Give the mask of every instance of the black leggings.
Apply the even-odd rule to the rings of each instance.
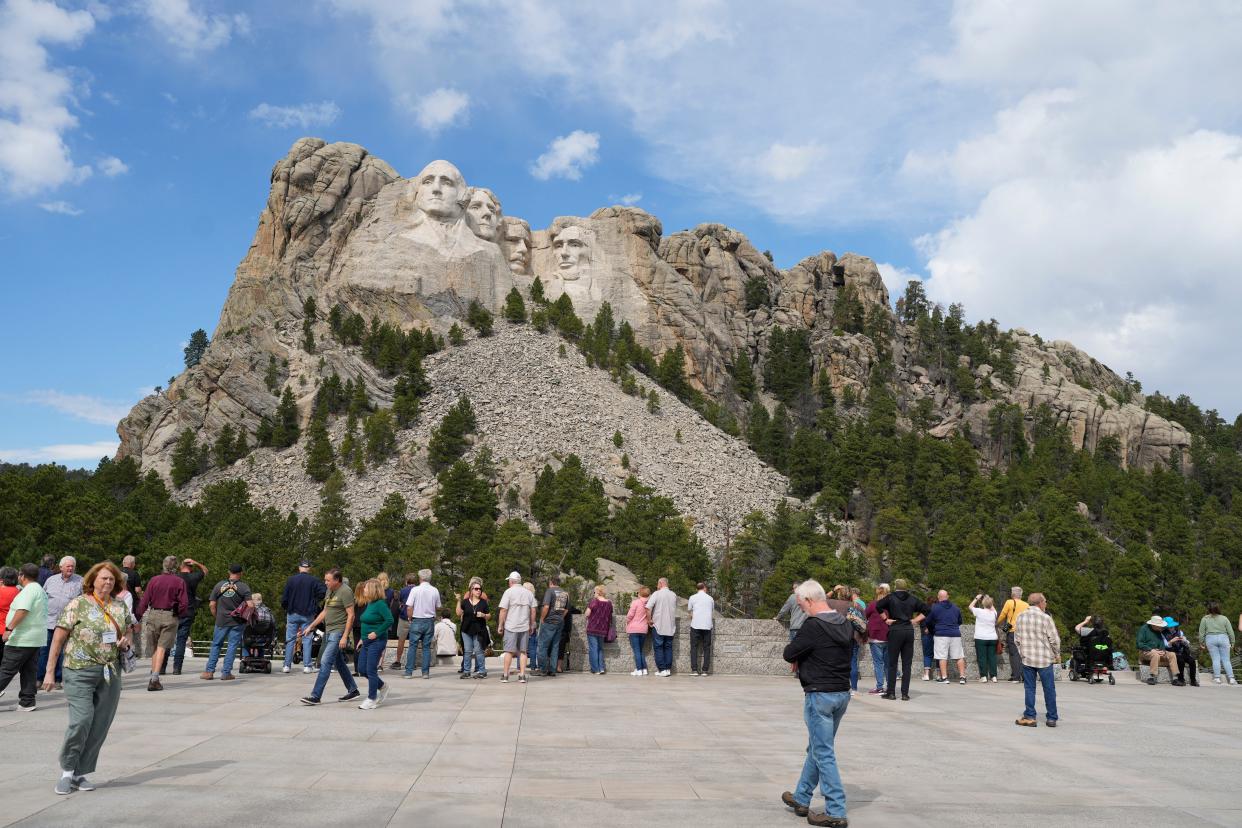
[[[887,652],[887,685],[889,694],[895,694],[898,658],[901,658],[901,694],[906,697],[909,693],[913,652],[914,631],[910,622],[900,622],[889,626]]]

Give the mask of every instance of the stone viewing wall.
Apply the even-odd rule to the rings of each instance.
[[[790,667],[781,657],[788,640],[788,630],[779,622],[770,620],[716,618],[713,635],[712,654],[712,672],[725,675],[790,675]],[[609,672],[628,673],[634,669],[631,647],[625,630],[625,616],[616,615],[617,641],[604,646],[606,668]],[[589,664],[584,617],[576,616],[569,650],[571,671],[589,671]],[[679,618],[673,644],[674,672],[690,672],[689,619]],[[979,676],[974,644],[974,625],[963,625],[961,629],[968,678],[975,679]],[[873,667],[869,648],[864,645],[859,650],[860,689],[866,689],[873,678]],[[923,656],[920,638],[915,638],[912,671],[916,681],[922,676]],[[998,677],[1003,681],[1010,675],[1007,653],[998,657]],[[649,634],[644,650],[649,670],[654,671]],[[949,676],[956,679],[956,665],[950,663]]]

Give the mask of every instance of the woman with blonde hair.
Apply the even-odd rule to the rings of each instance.
[[[977,660],[979,668],[980,682],[998,682],[997,673],[997,655],[998,633],[996,626],[997,614],[992,597],[980,594],[972,600],[968,606],[975,619],[975,629],[974,636]],[[976,606],[977,601],[981,606]]]
[[[64,692],[68,704],[69,722],[60,754],[61,777],[55,787],[56,794],[67,795],[76,790],[90,791],[96,788],[85,776],[95,771],[100,750],[107,736],[120,699],[122,666],[130,645],[129,632],[135,621],[125,603],[115,595],[124,579],[121,570],[110,562],[102,562],[91,568],[82,583],[83,594],[71,600],[59,616],[49,649],[48,666],[41,688],[50,692],[55,685],[54,666],[64,652]]]
[[[644,649],[649,630],[646,605],[651,592],[650,588],[646,586],[641,586],[636,597],[632,601],[627,613],[626,624],[626,631],[632,648],[635,670],[631,672],[631,676],[644,676],[648,674],[644,653]]]
[[[370,579],[360,585],[355,596],[355,607],[361,607],[361,637],[359,657],[359,671],[368,680],[368,696],[358,707],[363,710],[372,710],[384,701],[388,693],[388,685],[379,678],[379,665],[386,647],[388,631],[393,623],[393,616],[384,598],[384,592],[379,579]]]
[[[607,599],[604,585],[595,585],[594,595],[586,610],[590,668],[592,673],[602,675],[606,673],[606,669],[603,648],[609,634],[613,629],[613,620],[614,610],[612,602]]]
[[[487,675],[485,657],[486,649],[489,643],[487,623],[491,616],[489,604],[480,578],[472,577],[469,583],[465,595],[458,604],[457,614],[461,621],[461,635],[463,656],[461,679],[469,679],[472,674],[471,669],[472,659],[474,665],[473,678],[478,679],[485,679]]]

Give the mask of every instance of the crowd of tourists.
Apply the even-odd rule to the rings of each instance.
[[[290,673],[298,662],[315,679],[302,704],[319,706],[334,671],[345,687],[340,700],[370,711],[384,703],[391,687],[384,674],[428,678],[435,664],[454,663],[461,679],[487,679],[487,654],[501,650],[501,682],[526,683],[531,675],[552,678],[567,670],[574,615],[585,615],[588,665],[593,675],[606,675],[605,645],[618,639],[617,611],[602,586],[595,586],[582,609],[553,575],[541,594],[515,570],[494,604],[480,578],[471,578],[449,608],[427,569],[406,576],[400,589],[392,587],[385,572],[352,586],[335,567],[316,577],[305,559],[284,586],[279,602],[286,621],[282,672]],[[207,567],[193,559],[163,558],[160,572],[144,583],[129,556],[118,566],[106,560],[79,577],[75,558],[0,569],[0,696],[19,679],[18,712],[36,711],[38,691],[64,691],[69,721],[61,751],[56,793],[87,790],[121,694],[121,674],[133,671],[140,649],[150,656],[147,691],[162,691],[161,675],[180,675]],[[860,653],[870,654],[876,682],[870,693],[889,700],[910,700],[915,635],[922,639],[922,681],[967,683],[962,611],[942,589],[930,603],[916,596],[903,579],[878,586],[871,601],[842,584],[827,592],[817,581],[797,582],[776,618],[789,620],[789,642],[783,654],[805,690],[804,716],[809,745],[802,777],[782,801],[816,825],[846,825],[844,798],[832,742],[852,695],[858,693]],[[1036,688],[1042,687],[1046,726],[1057,727],[1055,672],[1061,656],[1060,639],[1045,596],[1014,587],[998,611],[991,596],[978,594],[969,602],[979,683],[998,682],[998,653],[1008,653],[1009,682],[1024,682],[1025,705],[1016,725],[1037,727]],[[214,631],[200,679],[234,681],[234,666],[249,644],[244,632],[258,622],[275,630],[273,611],[245,582],[243,568],[234,564],[208,595]],[[679,599],[662,577],[654,590],[641,586],[624,613],[625,632],[633,654],[632,676],[671,676]],[[1137,631],[1135,645],[1154,685],[1161,668],[1168,668],[1173,684],[1198,684],[1193,644],[1167,608],[1159,608]],[[711,675],[715,601],[701,582],[687,602],[691,675]],[[1236,642],[1235,627],[1213,601],[1199,623],[1197,640],[1211,655],[1214,682],[1236,684],[1229,656]],[[1091,615],[1073,628],[1084,642],[1108,640],[1103,619]],[[817,784],[825,797],[825,813],[809,813],[809,803]],[[396,659],[384,665],[389,640],[396,637]]]

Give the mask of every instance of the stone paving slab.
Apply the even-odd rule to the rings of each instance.
[[[166,680],[164,693],[147,693],[142,673],[130,677],[95,780],[100,790],[58,797],[51,792],[67,714],[62,694],[40,694],[37,712],[16,714],[11,696],[0,703],[0,824],[31,826],[262,824],[267,828],[354,823],[399,826],[483,826],[676,825],[773,826],[806,824],[780,805],[779,794],[795,785],[806,743],[799,686],[791,677],[573,675],[501,685],[497,663],[487,681],[460,681],[450,668],[434,669],[431,680],[394,680],[387,704],[372,712],[335,700],[344,690],[334,677],[320,707],[299,705],[313,681],[301,673],[244,676],[229,684],[200,681],[193,670]],[[852,699],[837,739],[838,754],[854,826],[989,825],[1242,826],[1242,787],[1232,783],[1242,760],[1237,722],[1242,718],[1242,689],[1210,685],[1199,688],[1150,687],[1127,680],[1113,687],[1060,683],[1061,727],[1015,728],[1023,691],[1013,684],[940,685],[915,681],[910,702],[891,702],[864,694]]]

